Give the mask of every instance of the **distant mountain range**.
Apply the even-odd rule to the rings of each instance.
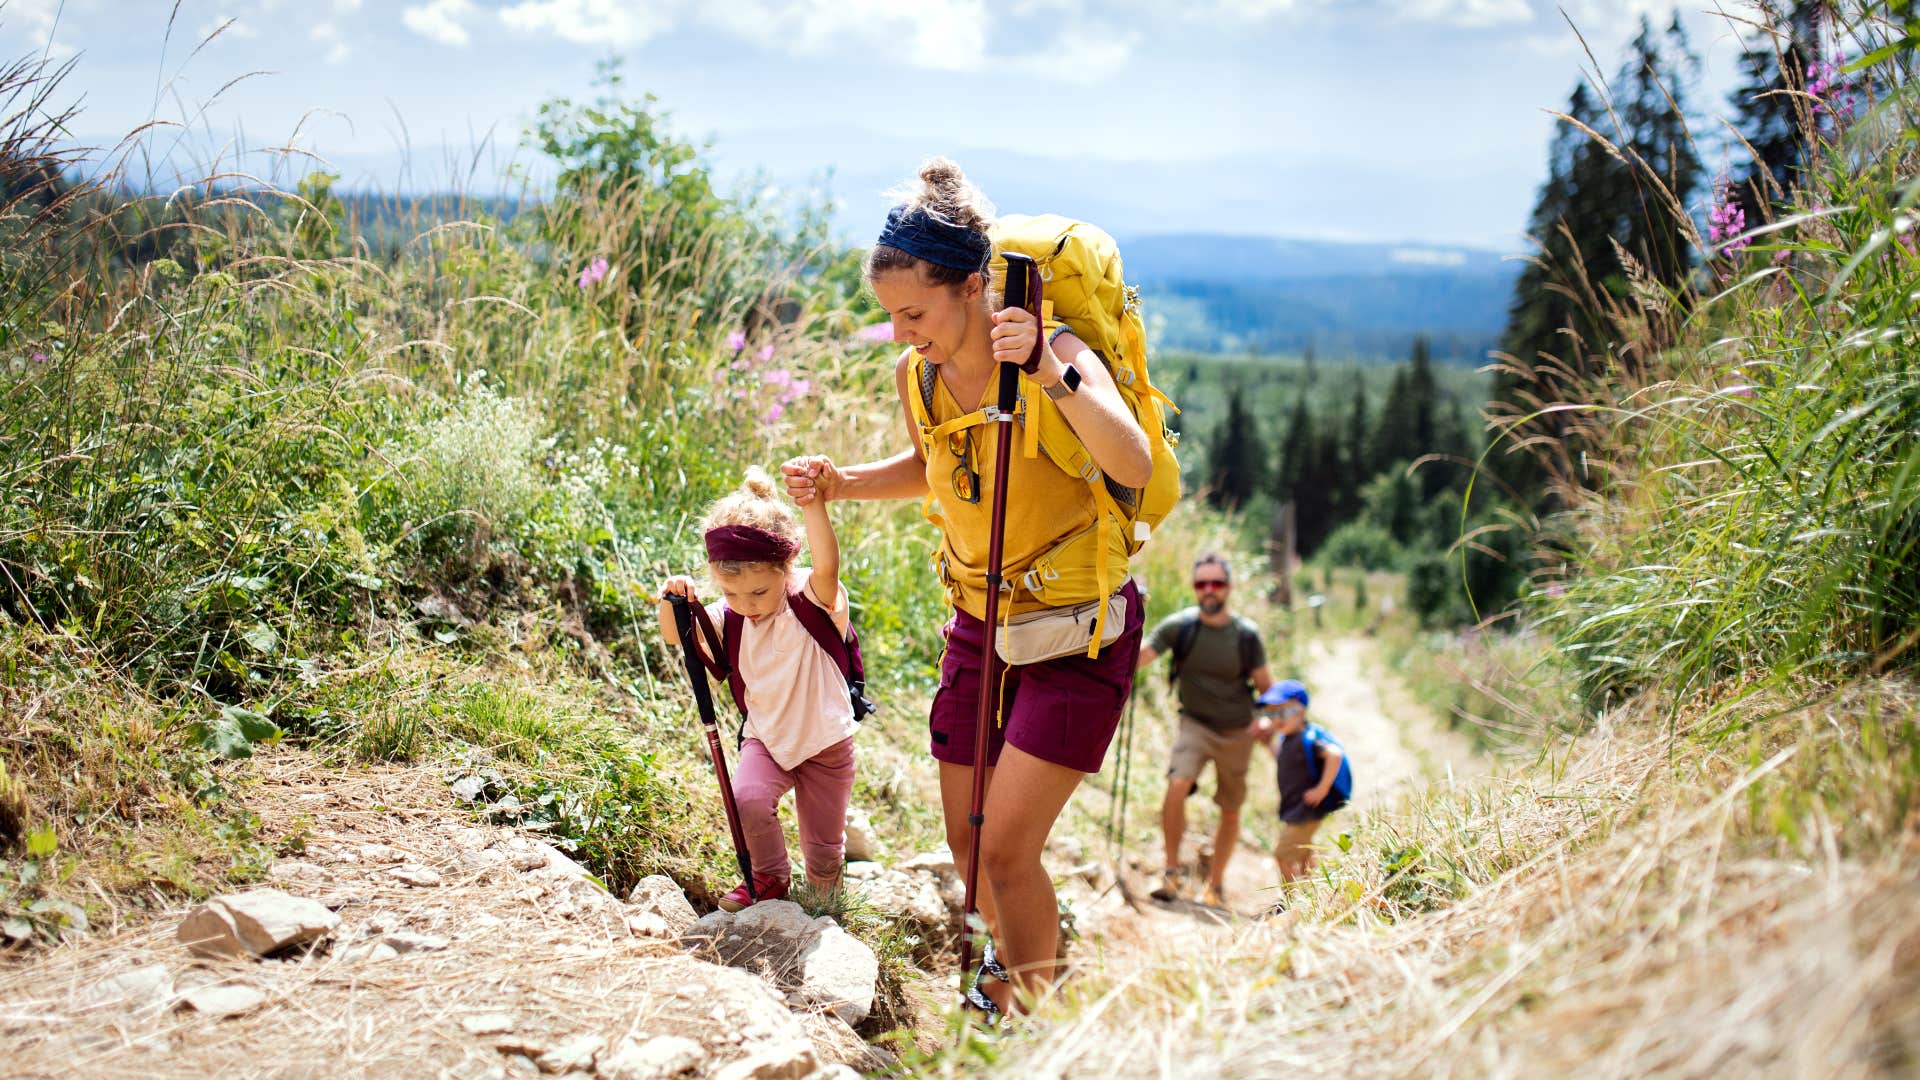
[[[1476,365],[1498,344],[1519,262],[1473,248],[1302,240],[1193,232],[1119,238],[1128,280],[1141,288],[1158,347],[1175,351],[1297,354],[1311,347],[1321,357],[1394,360],[1405,357],[1415,336],[1429,336],[1437,359]]]

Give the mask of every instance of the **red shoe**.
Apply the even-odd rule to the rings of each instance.
[[[755,873],[753,880],[756,896],[749,897],[747,887],[744,882],[718,900],[719,908],[731,912],[737,912],[759,901],[783,899],[788,895],[789,881]]]

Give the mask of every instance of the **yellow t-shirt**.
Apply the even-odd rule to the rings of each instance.
[[[985,586],[998,425],[990,422],[940,440],[927,452],[926,478],[945,526],[941,565],[942,578],[957,589],[959,607],[978,618],[985,618]],[[1004,578],[1011,580],[1065,538],[1089,527],[1097,520],[1097,506],[1089,484],[1057,467],[1042,453],[1028,459],[1022,450],[1023,434],[1018,420],[1014,423],[1002,557]],[[935,378],[931,414],[935,426],[965,414],[942,380]],[[964,457],[979,476],[980,499],[971,503],[956,495],[954,472]],[[1009,615],[1047,607],[1024,590],[1013,591]],[[978,409],[994,402],[998,377],[990,380]]]

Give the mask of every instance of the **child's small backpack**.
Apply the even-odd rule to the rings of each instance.
[[[1322,763],[1317,750],[1318,745],[1323,742],[1343,750],[1340,765],[1326,798],[1317,809],[1322,813],[1328,813],[1347,804],[1352,795],[1352,776],[1350,766],[1350,755],[1344,752],[1344,746],[1324,729],[1314,724],[1309,724],[1302,734],[1301,744],[1307,756],[1313,784],[1320,783]]]
[[[836,664],[847,683],[855,721],[860,722],[879,709],[865,694],[865,671],[856,631],[850,621],[844,638],[838,631],[831,616],[801,592],[789,592],[789,606],[802,626]],[[739,652],[743,635],[744,617],[730,608],[725,609],[718,641],[703,605],[693,605],[697,620],[708,640],[708,651],[714,659],[708,659],[706,665],[715,677],[725,679],[742,720],[747,716],[745,682],[739,671]]]

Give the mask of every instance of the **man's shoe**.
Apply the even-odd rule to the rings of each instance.
[[[1171,867],[1164,870],[1162,884],[1150,892],[1150,897],[1154,900],[1162,902],[1170,902],[1180,898],[1184,871],[1177,867]]]
[[[1218,908],[1225,907],[1222,888],[1210,882],[1204,888],[1200,901],[1204,905]]]
[[[758,902],[785,898],[788,894],[789,881],[754,874],[755,895],[750,898],[745,882],[719,899],[718,904],[721,909],[731,912],[738,912]]]

